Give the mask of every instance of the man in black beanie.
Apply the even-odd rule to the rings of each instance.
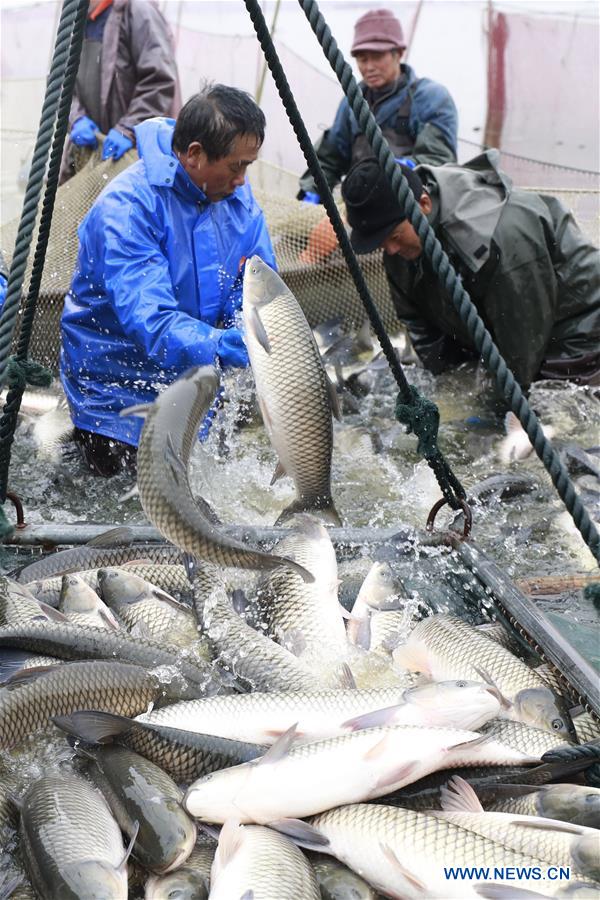
[[[510,180],[498,167],[499,152],[491,149],[463,165],[400,167],[414,196],[461,279],[506,362],[523,388],[540,379],[566,379],[581,384],[600,385],[600,253],[582,234],[570,213],[555,197],[514,189]],[[416,352],[427,369],[436,373],[477,355],[468,330],[422,252],[421,242],[394,196],[388,180],[373,156],[353,165],[342,186],[353,247],[360,254],[383,248],[384,264],[397,315],[407,329]]]

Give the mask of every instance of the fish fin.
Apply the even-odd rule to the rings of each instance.
[[[271,348],[267,333],[261,319],[260,314],[256,306],[254,306],[250,309],[247,321],[247,327],[248,333],[252,335],[267,354],[271,354]]]
[[[496,740],[496,735],[492,732],[486,734],[480,735],[464,741],[459,742],[453,745],[450,745],[443,749],[445,753],[459,749],[470,749],[483,746]]]
[[[121,626],[110,609],[103,610],[101,607],[98,611],[98,614],[108,627],[110,629],[114,631],[122,631]]]
[[[455,775],[450,779],[448,783],[441,788],[441,802],[442,810],[447,811],[453,811],[484,812],[484,809],[475,791],[469,782],[459,776]]]
[[[343,619],[348,621],[352,618],[352,614],[340,603],[338,603],[338,611],[340,615],[341,615]],[[342,583],[338,580],[336,583],[337,587]]]
[[[297,723],[295,723],[276,740],[271,746],[264,755],[257,760],[259,765],[273,763],[278,761],[287,755],[292,745],[298,736],[297,727]]]
[[[398,646],[394,652],[394,663],[404,669],[415,672],[421,672],[427,674],[431,674],[431,669],[428,650],[426,645],[420,641],[409,637],[408,641],[404,644]]]
[[[386,793],[398,788],[400,784],[408,779],[414,781],[419,768],[419,761],[414,761],[400,764],[394,769],[387,772],[379,778],[376,784],[377,795],[381,794],[381,789],[385,788],[389,788]]]
[[[226,866],[235,856],[242,844],[243,836],[243,826],[239,820],[235,818],[229,818],[222,825],[218,839],[219,843],[216,852],[219,858],[218,861],[221,867]]]
[[[332,499],[330,499],[328,503],[319,510],[320,517],[327,523],[335,527],[343,527],[343,522],[338,512]]]
[[[68,715],[51,717],[51,721],[60,729],[88,743],[103,744],[109,743],[115,738],[128,732],[136,723],[127,717],[107,712],[92,710],[84,710],[74,712]],[[140,723],[142,728],[144,723]]]
[[[278,461],[272,477],[270,482],[270,486],[273,486],[280,478],[285,477],[287,473],[286,473],[285,469],[280,461]]]
[[[0,657],[0,684],[3,684],[18,672],[21,671],[24,664],[32,655],[32,651],[22,650],[9,650],[3,648]]]
[[[39,666],[23,670],[18,672],[6,681],[3,686],[5,690],[14,690],[26,685],[42,677],[49,672],[54,671],[55,666]]]
[[[308,823],[302,820],[294,818],[282,818],[268,823],[269,827],[289,837],[297,843],[308,849],[318,849],[322,848],[330,843],[328,838]]]
[[[252,889],[248,889],[241,895],[240,896],[239,900],[254,900],[255,896],[254,890]]]
[[[125,851],[123,858],[119,864],[118,869],[125,869],[128,860],[131,855],[134,846],[137,839],[138,833],[140,828],[140,824],[137,819],[133,824],[132,833],[130,841]]]
[[[393,721],[393,715],[399,706],[394,705],[365,713],[349,719],[343,722],[340,727],[349,731],[356,731],[374,727],[382,727],[389,726]]]
[[[165,591],[158,587],[151,585],[151,593],[153,597],[162,602],[179,611],[188,611],[189,607],[185,604],[178,601],[172,596]]]
[[[400,634],[398,634],[387,636],[381,643],[381,647],[389,653],[392,654],[401,643],[402,638]]]
[[[134,537],[131,527],[127,526],[117,526],[98,535],[86,543],[85,547],[106,548],[112,548],[132,544]]]
[[[332,413],[336,420],[340,422],[342,418],[339,398],[336,387],[324,369],[326,387],[330,401]]]
[[[523,429],[521,424],[516,415],[512,411],[508,411],[504,418],[504,425],[505,433],[508,435],[515,432],[522,431]]]
[[[37,600],[38,603],[41,609],[50,621],[61,623],[68,623],[69,621],[68,617],[58,610],[53,608],[43,601]]]
[[[481,677],[482,681],[488,685],[492,694],[497,698],[503,708],[507,710],[511,708],[513,704],[500,690],[497,685],[487,671],[477,666],[474,666],[476,672]]]
[[[198,496],[194,498],[194,503],[202,515],[208,520],[210,524],[217,527],[223,525],[222,521],[205,498]]]
[[[346,690],[357,690],[357,685],[353,673],[348,663],[345,662],[340,666],[338,675],[336,679],[336,685],[339,689]]]
[[[120,417],[135,416],[145,418],[150,412],[154,404],[152,403],[134,405],[120,410],[119,415]]]
[[[342,523],[341,519],[334,505],[333,501],[330,496],[326,501],[317,507],[312,506],[301,500],[296,499],[282,510],[275,523],[275,527],[283,525],[288,522],[291,517],[297,514],[308,513],[316,516],[320,519],[327,523],[337,527],[341,527]]]
[[[413,890],[411,896],[414,890],[425,898],[430,894],[427,885],[403,865],[394,851],[389,845],[380,842],[380,847],[387,860],[401,875],[410,885]]]
[[[535,829],[543,831],[555,832],[582,836],[589,832],[587,828],[570,823],[541,817],[527,816],[529,817],[518,820],[507,820],[509,825],[519,828]],[[531,822],[526,820],[531,818]]]
[[[348,620],[347,634],[348,640],[356,646],[357,646],[369,651],[371,639],[371,615],[369,612],[365,617],[351,616]]]
[[[174,445],[170,432],[166,437],[164,455],[164,460],[172,475],[177,485],[183,484],[187,482],[187,470]]]
[[[20,812],[23,808],[23,801],[22,797],[20,797],[10,789],[6,791],[6,795],[13,806]]]

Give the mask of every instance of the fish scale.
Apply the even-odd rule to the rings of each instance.
[[[129,716],[141,713],[157,698],[160,692],[159,679],[140,667],[121,663],[96,661],[92,662],[78,662],[53,668],[28,683],[0,688],[0,747],[5,749],[13,746],[31,733],[48,727],[52,716],[66,715],[78,709],[94,708]]]
[[[166,694],[172,698],[195,697],[216,691],[222,687],[222,680],[212,667],[198,657],[180,655],[176,647],[130,635],[126,631],[112,632],[103,629],[66,624],[28,622],[21,625],[0,628],[0,648],[5,647],[25,649],[57,656],[67,659],[114,659],[152,668],[165,665],[173,669],[170,681],[164,684]]]
[[[440,679],[442,671],[444,679],[468,677],[476,680],[481,678],[478,669],[487,673],[507,696],[526,688],[546,687],[545,683],[532,669],[495,641],[455,616],[446,615],[440,616],[436,615],[423,619],[414,629],[408,641],[423,641],[436,657],[436,680]]]
[[[429,889],[425,896],[446,897],[476,896],[468,881],[453,882],[444,879],[443,866],[490,866],[539,866],[544,870],[547,864],[535,857],[518,853],[503,845],[443,820],[407,809],[394,808],[376,804],[352,804],[325,812],[308,820],[309,824],[330,840],[328,851],[369,880],[377,889],[407,898],[424,896],[420,890],[406,881],[399,871],[400,865]],[[535,881],[527,881],[528,889],[546,896],[551,883],[545,881],[541,887]],[[396,860],[390,859],[387,848],[394,854]]]
[[[198,430],[215,399],[219,385],[219,377],[213,365],[189,370],[166,389],[155,402],[124,412],[143,416],[145,420],[138,447],[137,458],[138,487],[141,504],[149,519],[164,536],[182,550],[219,565],[249,569],[271,569],[286,565],[300,569],[294,562],[251,548],[227,536],[209,519],[205,506],[193,497],[187,472],[190,455],[197,438]]]
[[[205,593],[205,580],[195,582],[195,604],[199,620],[222,665],[230,669],[237,676],[246,680],[257,690],[307,691],[319,689],[322,685],[317,677],[294,655],[264,635],[251,628],[234,610],[221,585],[207,597]]]
[[[489,733],[499,740],[515,749],[540,757],[548,751],[572,742],[560,735],[519,722],[501,719],[493,719],[480,729],[484,733]]]
[[[315,339],[298,301],[277,274],[255,255],[246,265],[243,281],[245,338],[264,424],[283,471],[294,480],[297,501],[285,512],[306,509],[326,510],[339,522],[331,497],[331,468],[333,437],[331,389]],[[265,334],[268,342],[268,353],[264,345]]]
[[[130,563],[123,570],[130,574],[136,575],[170,593],[190,595],[190,583],[183,565],[175,564],[162,564]],[[37,581],[28,581],[25,586],[39,599],[52,606],[58,606],[59,602],[62,583],[62,576],[53,576]],[[99,589],[97,575],[101,567],[81,570],[75,573],[89,586],[98,593]]]
[[[319,900],[321,896],[313,869],[304,855],[290,839],[269,828],[253,825],[235,825],[231,823],[222,829],[211,873],[211,900],[230,900],[248,896],[256,900],[270,900],[275,897],[279,900]],[[238,838],[239,844],[230,858],[221,858],[228,852],[223,846],[238,829],[242,831]]]
[[[21,832],[23,849],[29,874],[40,897],[109,897],[113,900],[127,900],[127,868],[123,863],[125,852],[120,830],[101,795],[82,778],[69,774],[44,776],[33,783],[23,797],[21,815]]]
[[[324,526],[307,516],[303,526],[277,543],[272,552],[278,555],[291,556],[315,576],[315,582],[307,585],[297,573],[282,569],[271,573],[259,587],[257,603],[261,622],[266,624],[267,633],[299,657],[305,652],[317,653],[319,660],[328,659],[339,662],[345,658],[348,645],[344,623],[337,595],[337,565],[334,548]]]
[[[329,732],[351,717],[401,703],[404,688],[382,688],[367,690],[336,690],[309,692],[284,692],[237,694],[217,696],[196,701],[182,701],[138,716],[140,721],[192,731],[201,731],[228,737],[243,735],[245,740],[273,740],[297,722],[300,737],[305,729],[314,736],[316,725]]]
[[[93,568],[95,569],[108,566],[117,566],[137,560],[148,560],[158,565],[179,563],[181,559],[181,551],[170,544],[162,544],[157,542],[137,544],[120,547],[103,548],[86,545],[52,553],[21,568],[16,577],[21,584],[36,581]]]

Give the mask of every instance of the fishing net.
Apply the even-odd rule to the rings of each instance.
[[[327,230],[318,229],[319,222],[326,224],[322,207],[297,201],[294,196],[297,190],[297,176],[265,161],[259,161],[252,168],[250,178],[256,198],[263,209],[272,239],[280,273],[299,301],[311,326],[333,319],[341,320],[348,329],[358,328],[364,323],[366,315],[340,250],[329,251]],[[100,146],[95,152],[83,152],[77,161],[80,167],[76,175],[58,189],[46,259],[29,352],[30,357],[56,372],[58,368],[61,310],[76,261],[78,245],[77,226],[103,188],[138,157],[133,150],[117,162],[100,160]],[[397,332],[400,328],[391,299],[382,263],[381,251],[359,258],[370,291],[388,333]],[[553,188],[544,192],[556,195],[577,214],[578,207],[583,214],[578,223],[592,240],[597,240],[597,196],[591,191],[561,190]],[[0,228],[0,250],[10,264],[18,227],[18,218]],[[30,275],[28,267],[24,287],[26,291]]]

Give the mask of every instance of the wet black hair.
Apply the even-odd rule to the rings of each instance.
[[[263,143],[266,120],[263,112],[247,92],[221,84],[209,84],[199,93],[191,97],[182,108],[177,118],[173,136],[173,149],[185,153],[192,142],[199,142],[211,162],[226,156],[231,152],[235,138],[241,135],[255,135],[259,145]]]

